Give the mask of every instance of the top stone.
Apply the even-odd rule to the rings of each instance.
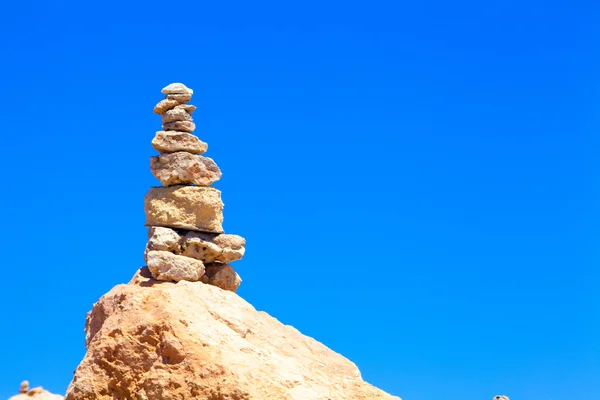
[[[193,90],[185,86],[184,84],[180,83],[172,83],[162,89],[161,92],[166,95],[175,94],[181,94],[190,95],[190,97],[193,93]]]

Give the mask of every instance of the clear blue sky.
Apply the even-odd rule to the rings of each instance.
[[[93,303],[114,285],[128,281],[142,263],[145,240],[143,196],[156,181],[149,170],[150,142],[161,121],[152,111],[164,85],[178,80],[193,88],[197,131],[225,175],[216,186],[223,191],[226,231],[247,237],[247,257],[234,265],[244,280],[238,293],[257,308],[319,340],[357,363],[366,380],[407,400],[481,400],[505,393],[513,400],[587,400],[600,396],[600,289],[599,257],[600,5],[597,1],[427,1],[413,2],[177,2],[9,2],[3,6],[0,114],[2,125],[2,185],[0,197],[3,289],[0,293],[2,360],[0,399],[15,393],[22,378],[63,394],[84,352],[84,320]]]

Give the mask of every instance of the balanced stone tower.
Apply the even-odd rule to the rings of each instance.
[[[163,186],[151,188],[145,197],[146,224],[149,228],[149,239],[146,247],[145,258],[149,271],[154,279],[162,281],[199,281],[235,292],[241,283],[240,277],[228,263],[242,259],[245,251],[245,239],[237,235],[225,234],[222,227],[223,219],[223,204],[220,191],[210,186],[221,178],[222,174],[219,168],[211,158],[201,156],[208,150],[208,145],[191,133],[196,129],[191,115],[197,107],[188,104],[194,91],[181,83],[172,83],[161,90],[166,97],[155,106],[154,112],[162,117],[162,131],[158,131],[151,144],[160,154],[150,158],[150,170]]]

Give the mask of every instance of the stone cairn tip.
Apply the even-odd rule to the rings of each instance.
[[[172,83],[162,89],[165,98],[156,104],[153,112],[162,116],[162,130],[157,132],[151,143],[159,155],[150,158],[150,169],[163,186],[151,188],[145,197],[146,225],[149,229],[149,237],[145,252],[145,261],[153,278],[162,281],[199,281],[235,292],[241,283],[241,278],[228,263],[242,259],[245,251],[245,238],[223,232],[223,204],[220,191],[210,186],[221,178],[222,174],[216,163],[210,158],[202,156],[208,149],[208,145],[193,134],[195,127],[192,117],[196,107],[188,104],[194,91],[181,83]]]
[[[22,393],[27,393],[29,390],[29,382],[26,380],[22,382],[21,381],[19,393],[24,394]]]

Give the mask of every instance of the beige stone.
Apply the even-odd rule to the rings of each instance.
[[[153,112],[157,114],[161,114],[169,110],[174,108],[179,105],[179,102],[175,100],[171,99],[164,99],[155,105]]]
[[[176,107],[161,114],[162,122],[164,124],[176,121],[192,121],[192,117],[185,109]]]
[[[183,104],[186,103],[191,100],[191,95],[189,94],[170,94],[166,96],[166,99],[171,100],[176,100],[179,104]]]
[[[155,250],[168,251],[176,254],[180,254],[182,250],[181,245],[183,241],[183,237],[173,229],[164,227],[150,227],[148,234],[149,238],[147,246],[147,250]]]
[[[224,290],[235,292],[241,284],[242,280],[233,268],[229,264],[214,263],[205,265],[205,275],[208,279],[208,284],[219,287]]]
[[[201,260],[205,263],[211,263],[216,262],[227,263],[239,260],[242,258],[245,252],[245,239],[237,235],[223,234],[217,235],[199,232],[188,232],[182,242],[183,255]]]
[[[501,395],[496,395],[493,400],[509,400],[509,397]]]
[[[181,104],[177,106],[176,105],[175,109],[182,109],[184,110],[191,115],[196,110],[196,106],[189,104]]]
[[[175,121],[167,123],[166,123],[162,125],[162,129],[165,131],[170,131],[193,132],[195,129],[195,124],[191,121]]]
[[[152,141],[152,146],[161,153],[169,153],[183,151],[195,154],[202,154],[206,152],[208,148],[207,144],[194,135],[186,132],[168,131],[158,131]]]
[[[86,321],[86,355],[76,370],[67,392],[67,400],[113,400],[117,399],[148,400],[202,399],[223,400],[399,400],[362,380],[359,370],[352,362],[290,326],[281,323],[264,312],[259,312],[235,293],[197,282],[159,283],[140,273],[132,280],[132,284],[116,286],[95,304]]]
[[[151,157],[150,162],[150,168],[155,177],[165,186],[170,186],[180,184],[193,184],[203,186],[209,186],[221,178],[222,174],[215,162],[210,158],[195,155],[185,152],[176,152],[157,156]]]
[[[165,251],[152,250],[147,252],[147,262],[148,268],[154,279],[162,281],[173,281],[178,282],[183,280],[188,281],[198,281],[205,272],[204,264],[200,261],[195,259],[175,254]]]
[[[146,226],[160,226],[173,228],[207,232],[222,233],[223,211],[223,204],[220,191],[212,187],[192,186],[152,187],[145,197]]]
[[[191,95],[193,94],[193,90],[189,88],[185,85],[182,83],[171,83],[162,89],[161,92],[162,93],[166,95],[179,94],[186,94]]]

